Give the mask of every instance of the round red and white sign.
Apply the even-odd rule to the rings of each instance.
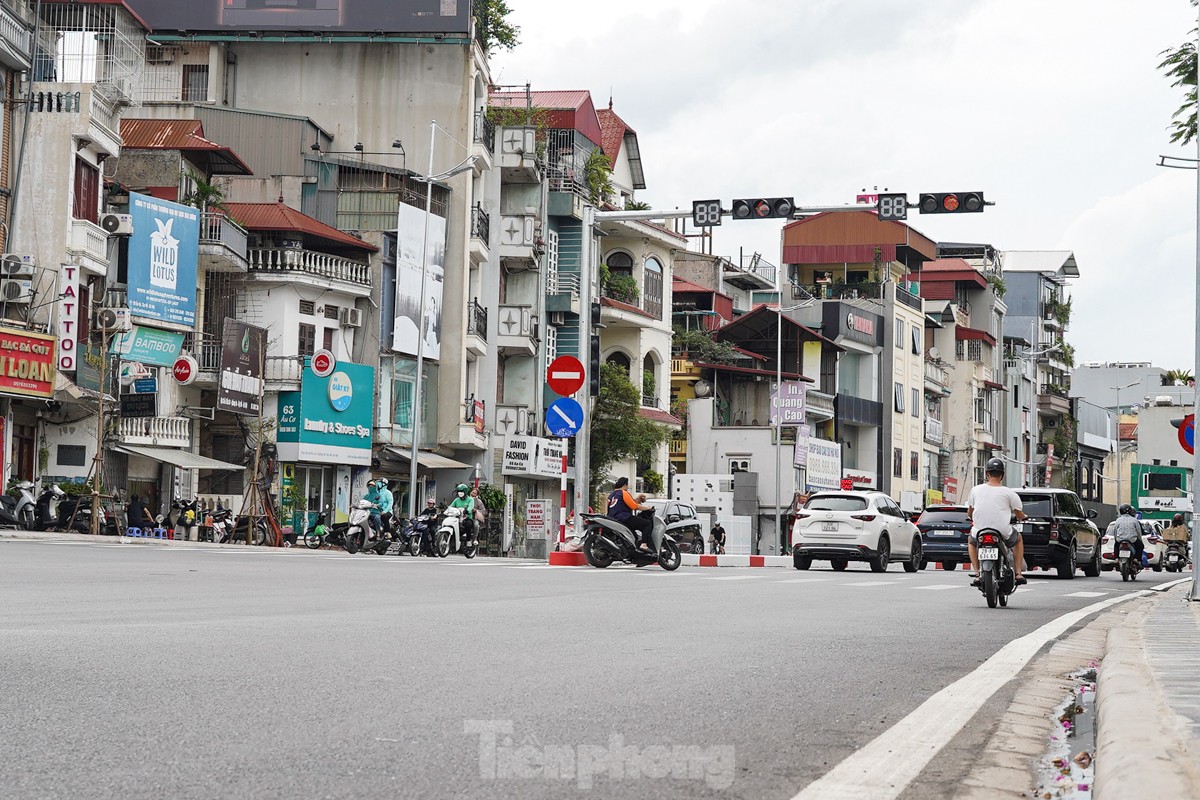
[[[315,375],[322,378],[327,377],[333,372],[336,366],[336,360],[332,352],[326,349],[319,349],[313,355],[311,359],[311,366]]]
[[[198,365],[195,359],[189,354],[181,354],[176,360],[173,365],[173,374],[178,383],[185,385],[191,384],[195,380],[198,370]]]

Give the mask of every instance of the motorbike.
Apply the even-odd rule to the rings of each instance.
[[[38,530],[58,529],[91,534],[92,500],[91,495],[68,495],[64,493],[58,498],[57,507],[51,515],[50,508],[51,498],[46,499],[46,523],[49,527]],[[105,535],[115,535],[119,533],[116,522],[110,515],[102,502],[100,512],[100,534]],[[36,503],[42,503],[41,495]]]
[[[460,508],[450,507],[445,510],[441,523],[434,538],[434,551],[440,557],[445,558],[451,553],[461,553],[468,559],[474,558],[478,550],[477,537],[473,534],[465,537],[460,534],[464,510]]]
[[[36,486],[28,480],[22,480],[13,484],[10,490],[13,494],[7,493],[0,495],[0,527],[13,527],[23,530],[32,530],[35,523],[35,511],[36,503],[32,491]]]
[[[174,538],[195,541],[197,537],[197,532],[199,521],[198,500],[185,501],[180,498],[174,498],[170,510],[165,520],[165,527],[175,531]]]
[[[1170,572],[1182,572],[1190,561],[1188,551],[1189,547],[1187,542],[1181,541],[1168,541],[1167,548],[1164,558],[1164,565],[1166,570]]]
[[[327,544],[335,547],[344,546],[345,534],[348,528],[348,522],[335,523],[331,525],[327,522],[329,507],[327,506],[318,513],[312,523],[304,533],[304,545],[310,549],[317,549]]]
[[[404,521],[397,536],[400,547],[397,554],[407,553],[415,557],[421,553],[423,542],[427,550],[431,539],[432,528],[438,512],[433,509],[427,509],[410,520]]]
[[[1133,543],[1126,541],[1117,541],[1116,546],[1117,550],[1118,566],[1123,582],[1135,580],[1142,567],[1139,559],[1135,557]]]
[[[986,528],[979,531],[977,544],[980,569],[980,579],[979,588],[985,596],[989,608],[1006,607],[1010,595],[1016,590],[1015,573],[1011,553],[1001,534],[994,529]]]
[[[35,517],[33,529],[39,531],[56,530],[66,526],[70,521],[69,517],[64,519],[59,512],[61,501],[67,494],[56,484],[51,484],[43,490],[36,500],[35,509]]]
[[[656,563],[665,570],[673,571],[681,565],[681,550],[677,543],[667,531],[664,521],[652,512],[642,512],[652,520],[649,552],[638,549],[635,533],[620,522],[598,514],[584,514],[585,530],[581,548],[588,563],[595,568],[606,568],[615,561],[621,561],[640,566]]]
[[[346,551],[352,554],[356,553],[361,549],[369,549],[378,554],[384,554],[390,545],[390,539],[382,530],[377,532],[371,521],[371,511],[376,506],[368,500],[360,499],[350,511],[347,529],[343,538],[343,546]]]

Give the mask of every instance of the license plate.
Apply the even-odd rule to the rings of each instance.
[[[837,522],[822,522],[821,530],[827,532],[834,532],[838,531],[839,525]]]
[[[978,558],[981,560],[998,560],[999,556],[999,548],[995,547],[986,547],[984,548],[980,548],[978,552]]]
[[[950,537],[956,535],[956,531],[931,531],[926,534],[930,536],[941,537]]]

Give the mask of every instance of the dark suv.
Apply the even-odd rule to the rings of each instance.
[[[1099,577],[1101,552],[1099,538],[1095,527],[1087,521],[1097,515],[1091,508],[1085,512],[1077,495],[1070,490],[1046,488],[1042,489],[1029,488],[1017,491],[1028,519],[1016,525],[1024,541],[1024,560],[1029,567],[1055,568],[1059,578],[1072,579],[1076,569],[1081,568],[1087,577]]]
[[[941,562],[945,570],[954,570],[958,564],[969,563],[967,541],[971,526],[965,506],[928,506],[915,522],[922,535],[922,554],[926,562]]]

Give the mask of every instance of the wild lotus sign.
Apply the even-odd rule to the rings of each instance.
[[[128,304],[133,315],[191,327],[195,325],[199,231],[199,213],[197,209],[152,197],[131,193],[129,206],[132,218],[134,233],[130,238],[128,260]]]
[[[55,360],[56,348],[56,337],[22,331],[0,328],[0,394],[32,397],[49,398],[53,396],[56,378]]]

